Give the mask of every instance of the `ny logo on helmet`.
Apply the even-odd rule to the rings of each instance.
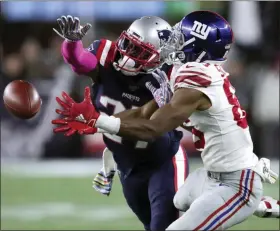
[[[211,29],[212,29],[211,27],[206,25],[207,24],[203,24],[197,21],[194,21],[194,24],[191,30],[192,30],[190,34],[201,39],[206,40],[209,34]]]

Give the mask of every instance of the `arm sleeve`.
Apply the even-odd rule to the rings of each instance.
[[[185,64],[179,68],[174,77],[173,83],[174,89],[174,91],[179,88],[190,88],[195,89],[202,92],[208,97],[211,102],[212,106],[216,105],[217,101],[217,97],[216,88],[213,83],[213,79],[211,75],[207,69],[201,65],[198,66],[190,64]]]
[[[107,67],[113,60],[115,52],[115,47],[116,49],[115,43],[109,40],[105,39],[101,39],[99,40],[95,40],[87,49],[88,51],[96,57],[100,66]]]
[[[69,63],[73,71],[79,74],[85,74],[95,69],[96,65],[97,65],[98,61],[95,55],[86,49],[83,48],[83,46],[82,41],[73,42],[69,42],[65,41],[62,43],[61,52],[65,62]]]

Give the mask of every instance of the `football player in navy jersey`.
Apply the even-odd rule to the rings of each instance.
[[[160,85],[169,82],[165,80],[159,82],[152,76],[152,71],[159,67],[163,75],[169,76],[172,70],[172,65],[163,64],[166,54],[170,51],[161,49],[161,43],[169,38],[171,26],[161,18],[153,16],[146,16],[134,21],[128,29],[122,33],[116,42],[105,39],[96,40],[85,50],[81,40],[90,28],[90,24],[81,27],[78,18],[70,16],[63,16],[57,20],[60,28],[60,32],[56,31],[64,40],[62,44],[62,54],[65,60],[76,73],[89,76],[93,81],[93,97],[89,99],[90,93],[88,88],[85,93],[85,101],[93,103],[96,109],[101,113],[111,116],[129,109],[133,109],[121,115],[130,118],[149,118],[156,108],[163,105],[155,102],[154,98],[168,99],[161,90]],[[173,204],[173,198],[178,188],[183,184],[188,172],[188,163],[186,154],[180,145],[182,132],[174,130],[164,134],[151,142],[138,141],[109,134],[104,132],[104,141],[108,149],[112,152],[119,171],[124,195],[129,206],[143,224],[146,230],[164,230],[171,223],[178,218],[178,211]],[[62,93],[63,99],[57,98],[58,103],[64,108],[71,106],[72,102],[66,93]],[[75,131],[67,126],[55,128],[55,132],[64,132],[67,136],[72,135]],[[79,113],[75,114],[74,110],[68,113],[62,110],[56,110],[59,115],[79,117]]]

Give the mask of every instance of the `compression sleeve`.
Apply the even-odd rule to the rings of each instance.
[[[62,43],[61,52],[63,57],[65,61],[66,62],[71,65],[72,70],[78,74],[85,74],[95,69],[96,65],[97,65],[98,61],[95,55],[89,51],[83,48],[83,46],[82,41],[73,42],[69,42],[65,41]]]

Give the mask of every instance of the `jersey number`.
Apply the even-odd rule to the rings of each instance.
[[[204,133],[194,128],[192,128],[192,132],[194,145],[197,150],[199,151],[203,151],[203,150],[205,146],[205,142]]]
[[[112,114],[116,114],[126,110],[137,108],[137,107],[134,106],[130,108],[126,108],[121,102],[110,98],[106,96],[101,96],[100,99],[100,103],[105,107],[108,109],[110,106],[112,109]],[[116,135],[112,135],[107,133],[104,133],[104,137],[105,136],[113,141],[117,143],[122,144],[122,137]],[[143,141],[137,141],[135,145],[135,148],[140,148],[142,149],[147,147],[148,143]],[[107,113],[101,112],[101,114],[105,114]]]
[[[225,78],[223,88],[229,103],[230,104],[233,106],[232,111],[234,119],[237,123],[237,125],[244,129],[248,127],[248,125],[246,117],[246,112],[243,110],[242,109],[240,104],[235,94],[235,88],[233,87],[228,79],[229,78]],[[216,65],[215,66],[216,68],[222,75],[223,78],[226,74],[226,73],[220,66]]]
[[[228,79],[226,78],[225,77],[223,88],[229,103],[233,106],[232,111],[234,119],[237,123],[237,125],[244,129],[248,127],[248,124],[246,118],[246,111],[242,110],[239,102],[235,94],[235,90]],[[203,150],[205,146],[205,140],[204,133],[194,128],[192,130],[194,144],[196,149],[199,151]],[[219,66],[215,64],[216,69],[220,72],[222,77],[224,77],[228,74]],[[210,65],[206,63],[205,66],[207,67]]]

